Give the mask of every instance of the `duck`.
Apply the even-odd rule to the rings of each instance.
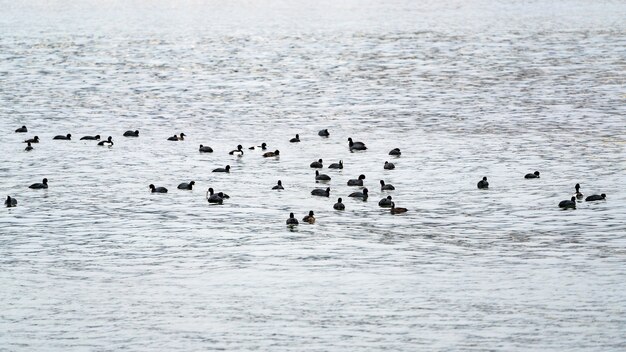
[[[7,196],[7,198],[4,203],[6,207],[15,207],[17,205],[17,201],[16,199],[11,197],[12,196]]]
[[[583,199],[584,197],[584,196],[580,191],[580,186],[578,182],[575,186],[575,197],[578,199]]]
[[[585,198],[585,201],[595,201],[606,200],[606,194],[603,193],[599,195],[592,195]]]
[[[406,208],[396,207],[394,202],[391,202],[391,207],[390,212],[392,215],[404,213],[408,211]]]
[[[316,169],[315,176],[316,174],[315,179],[317,181],[330,181],[331,179],[328,175],[324,174],[320,174],[318,169],[317,171]]]
[[[219,204],[223,204],[223,201],[224,197],[219,195],[214,192],[213,188],[209,188],[207,191],[206,197],[208,202],[211,203]]]
[[[395,165],[394,164],[387,161],[385,161],[384,168],[386,170],[391,170],[395,169]]]
[[[224,172],[229,173],[230,171],[230,165],[226,165],[226,167],[224,168],[217,168],[211,171],[214,172]]]
[[[98,142],[98,146],[105,146],[103,145],[113,146],[114,142],[113,144],[112,138],[110,135],[106,141],[102,141]]]
[[[572,196],[570,200],[565,200],[561,201],[558,205],[560,208],[567,209],[576,209],[576,197],[574,196]]]
[[[39,138],[38,136],[34,136],[33,138],[25,140],[23,143],[39,143]]]
[[[318,130],[318,135],[324,137],[329,137],[330,134],[329,133],[328,129],[323,129],[319,131]]]
[[[395,190],[395,188],[394,186],[390,184],[387,184],[383,181],[385,180],[380,180],[381,187],[381,191],[390,190]]]
[[[388,155],[395,156],[400,156],[401,154],[401,152],[399,148],[395,148],[391,150],[388,154]]]
[[[84,136],[79,139],[81,140],[100,140],[101,136],[99,135],[92,136],[86,135],[88,136]]]
[[[267,149],[267,145],[264,141],[260,146],[256,146],[262,149],[260,150],[265,150]],[[247,148],[250,150],[255,150],[255,146],[254,146]]]
[[[168,138],[166,139],[169,141],[182,141],[186,135],[184,133],[180,133],[180,135],[178,136],[175,135]]]
[[[383,198],[379,201],[378,205],[381,207],[391,207],[392,199],[392,197],[390,196],[385,197],[387,198]]]
[[[350,179],[347,183],[348,186],[363,186],[363,180],[366,178],[365,175],[361,174],[358,178],[359,179]]]
[[[290,213],[290,215],[288,219],[286,220],[286,224],[290,226],[293,226],[298,225],[298,220],[294,218],[294,213]]]
[[[349,196],[350,197],[356,198],[360,198],[365,201],[368,197],[368,190],[369,189],[365,188],[363,190],[359,192],[359,191],[351,193]]]
[[[341,160],[340,159],[339,163],[334,163],[330,164],[328,168],[331,169],[343,169],[343,161]]]
[[[338,198],[337,203],[334,204],[333,207],[336,210],[345,210],[345,206],[342,202],[342,197]]]
[[[280,180],[278,180],[277,185],[273,186],[272,189],[273,190],[284,190],[284,187],[282,185],[282,181]]]
[[[152,184],[150,184],[149,187],[152,193],[166,193],[168,192],[167,188],[163,187],[156,187]]]
[[[477,185],[478,189],[488,189],[489,184],[487,180],[487,177],[483,177],[483,179],[478,182]]]
[[[24,133],[28,132],[28,131],[26,126],[23,126],[15,130],[15,133]]]
[[[186,182],[180,183],[177,187],[178,189],[185,190],[192,190],[193,186],[195,185],[195,181],[191,181],[188,183],[184,183]]]
[[[267,158],[268,157],[272,157],[279,156],[280,154],[279,150],[275,150],[274,152],[267,152],[263,154],[263,157]]]
[[[529,179],[540,178],[540,172],[538,171],[533,172],[535,173],[529,173],[524,176],[525,179]]]
[[[231,150],[229,153],[229,155],[232,155],[243,156],[244,152],[243,150],[243,146],[238,144],[237,149]]]
[[[290,139],[290,142],[293,143],[300,142],[299,134],[296,134],[294,138]]]
[[[310,167],[313,168],[323,168],[323,161],[322,159],[318,159],[318,161],[315,161],[310,164]]]
[[[213,151],[213,149],[209,146],[205,146],[201,144],[199,146],[199,152],[210,153],[214,152]]]
[[[308,223],[310,224],[314,224],[316,219],[315,220],[314,214],[315,213],[311,210],[307,216],[303,217],[303,221]]]
[[[357,150],[366,150],[367,148],[364,143],[360,142],[353,142],[352,137],[348,138],[349,143],[349,147],[350,151]]]
[[[48,187],[48,180],[47,178],[43,178],[42,183],[35,183],[29,186],[29,188],[34,189],[47,189]]]
[[[139,136],[139,132],[138,130],[132,131],[130,130],[128,130],[124,132],[123,136],[126,137],[137,137]]]
[[[71,134],[68,134],[64,136],[62,135],[58,135],[53,138],[53,140],[71,140]]]
[[[30,151],[34,149],[29,141],[25,149],[25,151]]]
[[[330,193],[330,187],[325,188],[327,189],[323,189],[317,188],[311,191],[311,195],[329,197]]]

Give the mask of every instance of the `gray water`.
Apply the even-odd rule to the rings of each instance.
[[[361,351],[505,350],[510,351],[616,351],[626,349],[626,152],[626,4],[622,1],[346,1],[0,1],[0,195],[17,197],[18,207],[0,211],[0,351],[166,350]],[[344,160],[344,170],[322,170],[331,176],[331,198],[311,197],[315,172],[307,165],[320,157],[327,164]],[[572,195],[577,182],[585,195],[607,193],[606,202],[579,203],[577,210],[561,211],[556,204]],[[348,198],[347,180],[363,173],[371,195],[367,203]],[[227,154],[240,143],[246,147],[263,143],[281,151],[280,158],[262,158],[260,150],[247,151],[241,159]],[[317,223],[289,229],[284,225],[290,211],[302,218],[310,210],[316,211]],[[395,217],[376,203],[388,194],[409,212]],[[209,186],[232,196],[221,206],[209,206],[204,195]],[[112,135],[115,145],[109,148],[77,140],[87,134]],[[367,152],[349,153],[347,137],[366,142]],[[21,141],[36,134],[43,140],[29,153]],[[49,190],[29,190],[27,185],[49,178]],[[491,189],[479,192],[475,182],[488,175]],[[169,188],[168,194],[150,194],[150,183]],[[176,184],[196,181],[194,191],[176,190]],[[380,192],[379,179],[395,185],[396,191]],[[337,197],[344,197],[345,213],[332,210]],[[211,169],[231,164],[231,174],[213,174]],[[53,135],[72,133],[73,141],[52,141]],[[183,131],[188,139],[169,143],[166,138]],[[124,130],[140,130],[140,138],[122,138]],[[525,181],[523,174],[539,170],[542,178]],[[213,154],[199,154],[198,144],[213,146]],[[269,190],[280,178],[287,189],[281,192]],[[386,155],[394,146],[403,150],[399,159]],[[330,139],[316,136],[321,128],[330,129]],[[396,163],[396,170],[382,170],[386,160]],[[30,129],[25,135],[12,132],[23,124]],[[298,132],[302,143],[288,142]]]

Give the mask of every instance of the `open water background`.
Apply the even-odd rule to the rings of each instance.
[[[626,30],[626,4],[622,1],[132,1],[0,1],[0,195],[18,198],[18,207],[0,211],[0,351],[166,350],[367,351],[499,350],[514,351],[621,351],[626,349]],[[309,196],[316,184],[309,163],[320,158],[329,163],[345,160],[344,170],[322,170],[332,177],[330,199]],[[397,217],[378,207],[380,178],[395,185],[394,200],[410,212]],[[581,203],[575,211],[561,211],[556,204],[572,195],[577,182],[585,195],[607,193],[607,202]],[[226,153],[240,143],[246,147],[264,142],[281,151],[280,159],[264,159],[254,150],[237,159]],[[371,195],[368,203],[349,199],[346,181],[363,173]],[[284,222],[292,210],[299,218],[314,209],[318,222],[289,231]],[[224,206],[209,206],[204,197],[208,186],[231,195]],[[113,135],[112,149],[77,139],[85,134]],[[367,143],[368,151],[349,153],[347,137]],[[43,140],[26,153],[22,140],[37,135]],[[29,190],[27,185],[49,178],[49,190]],[[149,183],[170,188],[168,195],[148,193]],[[337,197],[343,197],[348,209],[340,214],[331,208]],[[196,180],[194,191],[176,190],[177,183]],[[167,142],[166,138],[181,131],[189,136],[184,142]],[[476,181],[488,175],[490,190],[476,190]],[[211,169],[231,164],[231,174],[213,174]],[[213,146],[214,154],[198,154],[198,144]],[[128,129],[141,131],[137,140],[120,136]],[[540,170],[539,180],[523,180],[524,173]],[[68,133],[77,140],[52,141],[54,135]],[[403,149],[400,159],[386,155],[394,146]],[[386,159],[396,164],[395,171],[382,170]],[[330,139],[316,136],[321,128],[330,129]],[[269,190],[281,178],[286,191]],[[29,127],[27,135],[12,132],[23,124]],[[288,142],[298,132],[302,143]]]

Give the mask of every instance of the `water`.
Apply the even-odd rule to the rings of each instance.
[[[0,177],[0,195],[18,198],[19,207],[0,211],[0,351],[59,350],[258,350],[359,351],[506,350],[605,351],[626,349],[625,293],[626,231],[625,155],[626,5],[620,1],[399,1],[137,2],[0,1]],[[327,164],[344,159],[344,170],[322,170],[331,176],[331,199],[309,196],[316,184],[309,163],[320,158]],[[395,185],[394,200],[410,212],[397,217],[378,207],[380,178]],[[570,197],[579,182],[585,195],[607,193],[607,202],[580,203],[576,211],[562,211],[555,205]],[[263,159],[259,151],[247,151],[242,159],[226,154],[238,144],[257,145],[264,141],[281,152],[280,158]],[[114,136],[112,149],[81,141],[51,141],[55,134]],[[363,172],[372,196],[367,203],[346,198],[355,189],[344,184]],[[289,231],[284,224],[290,210],[300,218],[314,209],[318,222]],[[204,197],[208,186],[232,195],[224,206],[209,206]],[[369,148],[365,153],[349,153],[347,137],[366,142]],[[28,154],[21,141],[36,134],[43,140]],[[49,190],[28,190],[27,185],[49,178]],[[169,194],[149,194],[149,183],[170,188]],[[342,213],[331,210],[337,197],[343,197],[347,210]],[[182,131],[189,136],[184,142],[168,142],[165,138]],[[177,191],[176,184],[196,180],[194,191]],[[488,175],[490,190],[476,190],[476,181]],[[209,170],[231,164],[231,174],[213,174]],[[540,180],[523,180],[524,173],[541,170]],[[198,144],[213,146],[214,154],[198,154]],[[141,131],[138,139],[120,137],[128,129]],[[403,149],[400,159],[386,155],[394,146]],[[322,127],[331,130],[328,140],[316,135]],[[397,164],[394,171],[382,170],[387,159]],[[279,178],[287,190],[270,191]],[[303,139],[298,145],[287,142],[298,132]],[[28,134],[12,133],[25,123]]]

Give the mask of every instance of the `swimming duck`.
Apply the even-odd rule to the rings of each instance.
[[[480,189],[488,189],[489,184],[487,180],[487,177],[483,177],[483,179],[482,180],[478,182],[477,187]]]
[[[560,208],[567,209],[576,209],[576,197],[574,196],[572,196],[570,200],[565,200],[561,201],[558,205]]]
[[[363,180],[366,178],[365,175],[361,174],[358,178],[359,179],[350,179],[347,183],[348,186],[363,186]]]
[[[17,205],[17,201],[16,199],[9,196],[7,196],[7,198],[4,203],[6,207],[15,207]]]
[[[224,172],[229,173],[230,171],[230,165],[226,165],[226,167],[224,168],[217,168],[211,171],[214,172]]]
[[[35,183],[29,186],[29,188],[34,189],[47,189],[48,187],[48,182],[47,178],[43,178],[42,183]]]
[[[296,136],[294,138],[290,139],[290,142],[293,143],[300,142],[299,135],[300,134],[296,134]]]
[[[31,144],[32,143],[28,142],[27,147],[26,146],[25,151],[30,151],[34,149]]]
[[[243,146],[238,144],[237,149],[229,151],[229,155],[232,155],[243,156],[244,152],[243,150]]]
[[[584,196],[580,191],[580,185],[577,183],[575,186],[575,197],[578,199],[583,199],[584,197]]]
[[[334,163],[330,164],[328,168],[333,169],[343,169],[343,162],[341,159],[339,163]]]
[[[399,148],[396,148],[392,149],[389,153],[389,155],[396,156],[400,156],[401,154],[401,152]]]
[[[53,140],[71,140],[71,134],[68,134],[64,136],[62,135],[58,135],[53,138]]]
[[[199,152],[212,153],[213,151],[213,149],[209,146],[203,146],[201,143],[199,146]]]
[[[589,196],[584,200],[587,201],[595,201],[606,200],[606,194],[602,193],[601,195],[593,195]]]
[[[384,184],[386,183],[382,180],[380,180],[381,187],[381,191],[388,190],[395,190],[395,187],[393,185],[389,184]]]
[[[275,150],[274,152],[267,152],[263,154],[263,157],[272,157],[279,156],[280,153],[279,150]]]
[[[284,190],[284,187],[282,185],[282,181],[280,180],[278,180],[277,185],[273,186],[272,189],[273,190]]]
[[[267,149],[267,145],[264,141],[260,146],[256,146],[262,149],[260,150],[265,150]],[[255,150],[255,147],[254,146],[247,148],[250,150]]]
[[[134,131],[128,130],[129,131],[125,131],[123,135],[125,137],[138,137],[139,135],[139,131],[137,130]]]
[[[317,196],[322,196],[329,197],[330,193],[330,187],[323,189],[317,188],[311,191],[311,194]]]
[[[27,127],[26,126],[22,126],[22,127],[15,130],[16,133],[24,133],[28,132],[27,129]]]
[[[378,205],[381,207],[391,207],[392,199],[392,197],[390,196],[385,197],[387,198],[383,198],[379,201]]]
[[[366,150],[367,148],[364,143],[360,142],[353,142],[352,137],[348,138],[349,144],[349,148],[351,151],[356,150]]]
[[[110,135],[106,141],[100,141],[98,144],[98,146],[102,146],[106,145],[111,146],[114,144],[112,140],[112,138]]]
[[[329,137],[329,133],[328,129],[323,129],[318,132],[319,137],[320,136],[325,137]]]
[[[292,226],[298,225],[298,220],[294,218],[294,213],[290,213],[290,215],[288,219],[286,220],[286,224]]]
[[[395,169],[395,165],[394,164],[387,161],[385,161],[384,168],[386,170],[390,170]]]
[[[34,136],[33,138],[25,140],[24,143],[39,143],[39,138],[38,136]]]
[[[209,188],[207,192],[207,193],[206,197],[209,203],[223,204],[223,200],[224,198],[218,194],[214,193],[214,192],[213,188]]]
[[[404,213],[408,211],[406,208],[395,207],[395,203],[393,202],[392,201],[390,211],[392,215]]]
[[[331,179],[328,175],[324,174],[320,174],[318,170],[317,169],[315,175],[315,180],[318,181],[330,181]]]
[[[334,204],[333,208],[336,210],[345,210],[345,206],[342,202],[342,198],[338,198],[337,203]]]
[[[186,135],[184,133],[180,133],[180,135],[178,136],[175,135],[168,138],[166,139],[169,141],[182,141]]]
[[[365,201],[368,197],[368,189],[366,188],[364,188],[361,192],[357,191],[350,194],[349,197],[358,198],[360,198]]]
[[[91,136],[87,135],[89,136],[84,136],[79,139],[81,140],[100,140],[100,135]]]
[[[191,181],[188,183],[180,183],[177,187],[178,189],[187,190],[192,190],[193,186],[195,185],[195,181]]]
[[[535,173],[529,173],[524,176],[525,179],[529,179],[540,178],[540,172],[538,171],[533,172]]]
[[[149,187],[152,193],[166,193],[168,192],[167,188],[163,187],[156,187],[152,184],[150,184]]]
[[[321,159],[317,160],[319,161],[315,161],[310,164],[310,167],[313,168],[323,168],[323,160]]]
[[[316,219],[315,220],[314,214],[315,213],[311,210],[308,215],[303,218],[303,221],[308,223],[310,224],[314,224]]]

